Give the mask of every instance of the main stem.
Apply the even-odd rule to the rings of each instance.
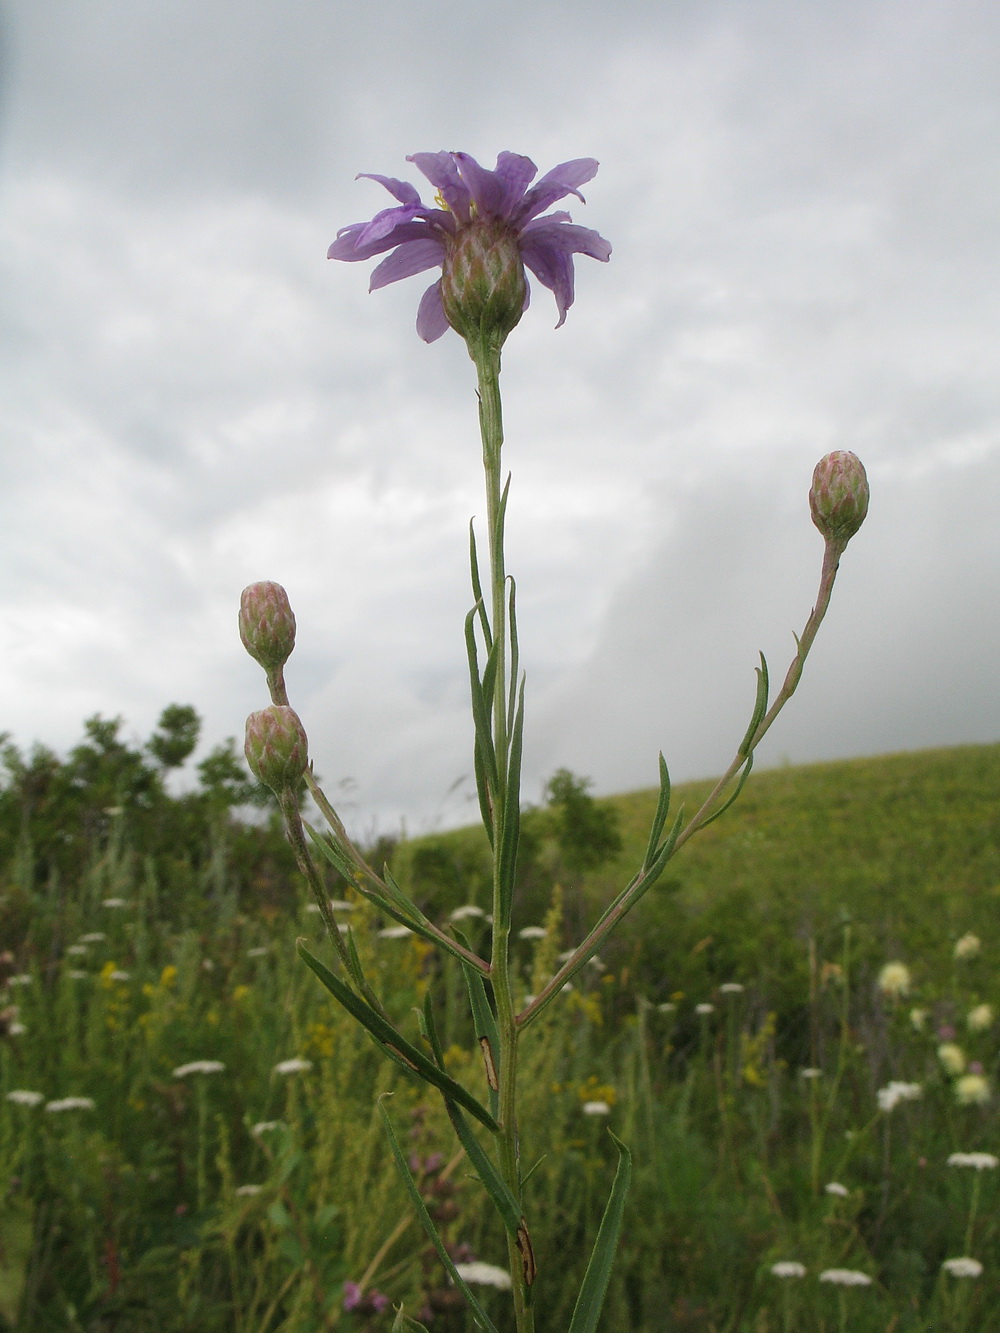
[[[491,976],[499,1040],[499,1122],[498,1151],[500,1174],[520,1205],[521,1187],[516,1116],[517,1030],[509,964],[510,912],[505,908],[501,890],[499,857],[506,797],[509,782],[510,742],[508,719],[507,593],[503,546],[501,463],[503,431],[499,384],[500,360],[499,349],[469,346],[478,376],[479,413],[486,484],[490,567],[491,629],[496,661],[492,706],[493,735],[500,789],[494,794],[491,813],[494,856]],[[517,1333],[535,1333],[524,1254],[516,1238],[507,1233],[508,1253],[512,1279]]]

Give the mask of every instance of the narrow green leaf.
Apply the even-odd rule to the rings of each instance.
[[[408,920],[425,922],[429,919],[425,915],[399,885],[392,874],[388,864],[383,864],[383,879],[389,894],[402,911],[406,912]]]
[[[508,626],[510,645],[509,679],[510,678],[507,706],[507,728],[509,734],[512,730],[517,696],[517,685],[519,666],[519,657],[515,597],[515,582],[512,575],[509,579],[510,588],[509,593]]]
[[[498,875],[500,887],[501,922],[509,922],[512,905],[520,828],[520,778],[523,738],[524,704],[524,677],[522,676],[517,710],[511,735],[510,754],[504,798],[502,834],[498,859]]]
[[[474,529],[474,522],[470,519],[470,547],[471,579],[475,603],[479,611],[480,621],[487,650],[488,653],[492,646],[492,633],[483,597],[480,575],[477,548]]]
[[[395,1162],[422,1226],[452,1280],[462,1293],[472,1310],[474,1322],[488,1333],[497,1333],[497,1330],[456,1268],[413,1180],[384,1105],[384,1093],[377,1104],[384,1123]]]
[[[650,877],[650,884],[646,887],[651,887],[652,882],[658,877],[672,854],[683,824],[684,807],[682,806],[677,815],[665,841],[657,850],[647,872]]]
[[[494,1012],[488,998],[483,977],[463,961],[463,969],[468,989],[476,1038],[480,1045],[485,1065],[491,1114],[497,1118],[499,1109],[500,1043]],[[468,946],[467,940],[456,930],[461,942]]]
[[[671,794],[671,786],[668,769],[662,751],[659,755],[659,767],[660,789],[658,802],[652,823],[642,868],[647,868],[654,860],[659,840],[669,809]]]
[[[466,617],[465,628],[470,674],[473,716],[476,739],[480,749],[487,789],[493,799],[500,788],[495,750],[490,725],[489,710],[482,682],[479,675],[478,658],[474,621],[476,613],[475,607]]]
[[[631,1154],[627,1148],[612,1132],[611,1136],[619,1153],[619,1161],[612,1188],[570,1324],[569,1333],[595,1333],[606,1293],[622,1223],[625,1200],[631,1177]]]
[[[475,739],[474,746],[474,769],[481,816],[492,851],[494,841],[492,811],[491,801],[488,789],[484,764],[478,738]]]
[[[348,1012],[367,1029],[388,1054],[427,1082],[437,1087],[446,1097],[451,1098],[495,1133],[499,1131],[499,1125],[493,1116],[463,1087],[440,1069],[394,1027],[334,974],[299,941],[297,945],[298,953],[326,988]]]
[[[303,825],[309,834],[315,847],[340,873],[354,887],[357,883],[358,868],[340,847],[331,835],[318,833],[308,822],[303,821]]]
[[[347,953],[351,974],[355,982],[362,991],[366,988],[367,984],[351,927],[348,926],[346,932]]]
[[[430,987],[425,994],[423,1008],[420,1015],[422,1032],[431,1047],[436,1063],[440,1069],[444,1070],[444,1058],[434,1019]]]
[[[746,762],[740,775],[735,789],[719,809],[712,813],[699,827],[704,828],[713,822],[726,812],[739,796],[744,788],[753,766],[753,752],[751,751],[747,756]]]
[[[737,751],[741,756],[750,752],[755,734],[766,713],[769,693],[769,684],[767,664],[764,655],[760,652],[760,667],[755,669],[757,677],[757,688],[754,708],[751,719],[745,735]]]
[[[476,1138],[473,1130],[457,1105],[446,1098],[446,1108],[456,1133],[472,1165],[490,1196],[505,1226],[512,1236],[516,1236],[522,1219],[520,1208],[513,1194]]]

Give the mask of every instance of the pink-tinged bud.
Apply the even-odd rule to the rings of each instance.
[[[240,637],[248,653],[269,672],[282,667],[294,648],[296,624],[285,589],[275,582],[263,581],[249,585],[242,591],[239,618]]]
[[[494,217],[482,217],[463,227],[446,242],[441,291],[443,309],[448,322],[470,344],[486,341],[498,348],[521,319],[525,304],[527,285],[517,234],[507,222]]]
[[[302,723],[292,708],[282,705],[272,705],[264,709],[253,713],[247,718],[244,749],[248,763],[255,777],[280,796],[283,792],[295,789],[306,770],[308,759],[308,741]]]
[[[834,451],[825,456],[815,467],[809,497],[810,507],[813,521],[825,539],[845,545],[860,528],[868,511],[870,491],[865,470],[859,458],[851,451]]]

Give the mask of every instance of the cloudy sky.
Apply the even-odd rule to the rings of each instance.
[[[834,603],[798,695],[761,750],[766,765],[1000,738],[997,676],[1000,459],[1000,10],[992,0],[505,0],[166,0],[8,0],[2,28],[0,124],[0,731],[66,749],[89,714],[124,715],[130,735],[147,736],[165,703],[192,702],[205,718],[205,748],[241,730],[246,713],[266,701],[260,671],[242,652],[234,624],[241,587],[263,577],[286,585],[300,626],[288,680],[319,770],[355,829],[426,828],[473,817],[462,622],[467,608],[467,521],[483,512],[472,364],[456,334],[426,347],[413,330],[423,276],[368,296],[367,268],[324,259],[337,229],[392,202],[361,170],[422,180],[404,160],[412,151],[463,148],[490,165],[502,148],[529,154],[542,171],[565,159],[594,155],[602,166],[572,215],[613,242],[611,263],[578,262],[577,302],[561,330],[543,289],[505,349],[504,390],[511,489],[507,564],[518,580],[528,704],[525,793],[532,800],[558,765],[592,777],[599,792],[651,785],[661,747],[678,780],[725,768],[748,720],[758,648],[781,676],[814,597],[822,548],[805,503],[813,463],[829,449],[855,449],[872,480],[871,517],[845,556]]]

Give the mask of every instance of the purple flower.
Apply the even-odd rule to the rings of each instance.
[[[529,303],[524,267],[555,294],[560,327],[574,298],[574,254],[585,254],[606,263],[612,247],[595,231],[572,224],[569,213],[559,211],[540,216],[553,204],[571,193],[583,201],[578,188],[595,177],[599,163],[587,157],[560,164],[531,185],[538,170],[528,157],[502,151],[493,170],[486,170],[466,153],[416,153],[409,158],[437,190],[436,207],[426,207],[413,185],[390,177],[362,173],[383,185],[399,203],[380,212],[370,221],[342,228],[328,252],[329,258],[358,262],[392,250],[371,273],[370,291],[439,266],[443,276],[425,292],[418,309],[417,332],[427,343],[438,339],[451,324],[467,340],[494,333],[503,341]]]

